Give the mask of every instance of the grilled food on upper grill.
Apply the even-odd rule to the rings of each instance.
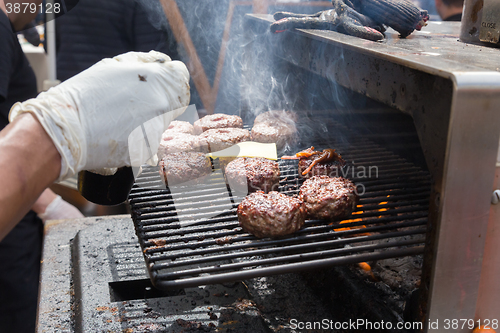
[[[217,114],[207,115],[200,119],[195,121],[194,125],[195,133],[200,134],[210,129],[227,128],[243,128],[243,121],[239,116],[222,114]]]
[[[260,238],[268,237],[275,238],[293,233],[300,229],[304,225],[306,214],[302,201],[297,198],[288,196],[279,192],[273,191],[266,194],[260,190],[247,196],[239,205],[237,210],[239,223],[244,230]]]
[[[231,189],[238,194],[241,193],[245,195],[260,190],[266,192],[279,189],[278,188],[280,177],[279,163],[263,158],[239,157],[228,163],[225,169],[225,178]]]
[[[299,197],[304,203],[307,213],[310,218],[325,219],[331,219],[349,216],[356,207],[360,197],[357,195],[355,185],[349,180],[339,177],[332,178],[327,176],[315,176],[305,181],[300,189]]]
[[[275,21],[270,27],[271,32],[276,33],[295,28],[312,29],[331,30],[374,41],[380,40],[384,38],[385,25],[389,26],[400,33],[401,37],[405,37],[412,33],[415,29],[419,30],[425,25],[429,18],[427,11],[419,9],[410,0],[332,0],[334,9],[326,10],[311,15],[290,13],[286,12],[278,12],[274,14]]]

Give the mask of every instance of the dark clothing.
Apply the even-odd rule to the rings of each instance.
[[[36,77],[25,56],[18,41],[17,35],[13,31],[11,24],[4,12],[0,10],[0,130],[4,128],[8,123],[8,114],[12,105],[16,102],[25,100],[37,96]]]
[[[39,278],[43,229],[42,221],[31,210],[0,243],[0,333],[33,333],[35,329]],[[18,101],[22,101],[36,96],[37,92],[35,75],[26,58],[10,23],[4,12],[0,10],[0,130],[8,124],[8,114],[12,105]]]
[[[444,21],[461,21],[462,17],[462,13],[458,13],[460,14],[456,14],[449,17],[445,19],[442,20]]]
[[[43,233],[43,224],[34,212],[30,211],[0,243],[0,333],[31,333],[35,332],[38,297],[39,278]]]
[[[168,36],[165,19],[163,14],[164,23],[157,21],[159,30],[153,26],[148,19],[148,15],[157,15],[162,14],[161,7],[153,13],[146,14],[142,5],[137,0],[109,0],[105,1],[99,0],[65,0],[66,6],[73,7],[69,12],[56,19],[57,48],[57,75],[59,80],[63,81],[91,66],[102,59],[111,57],[131,51],[148,52],[153,49],[167,54],[173,59],[178,59],[174,39]]]

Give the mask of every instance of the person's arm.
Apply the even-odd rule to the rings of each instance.
[[[34,203],[47,186],[56,180],[63,180],[76,174],[80,171],[127,166],[140,166],[152,157],[149,152],[157,150],[163,132],[174,118],[183,113],[189,103],[189,74],[185,65],[180,62],[173,61],[165,54],[153,51],[147,53],[131,52],[109,59],[105,59],[83,72],[32,99],[14,104],[9,113],[10,124],[0,134],[0,240],[7,234]],[[142,133],[147,128],[147,139]],[[149,149],[144,149],[149,141]]]
[[[26,214],[43,191],[59,176],[61,165],[61,158],[51,139],[37,120],[30,114],[22,114],[0,132],[0,212],[0,240],[4,238],[21,218]]]

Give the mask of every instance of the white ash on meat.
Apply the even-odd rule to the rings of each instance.
[[[218,114],[207,115],[200,119],[194,122],[194,129],[196,134],[200,134],[206,131],[211,129],[230,128],[243,128],[243,121],[239,116],[222,114],[218,113]]]
[[[199,137],[207,141],[208,143],[208,147],[210,152],[214,152],[222,150],[230,147],[237,143],[246,141],[250,141],[250,134],[248,130],[240,128],[223,128],[221,129],[210,129],[202,133]]]
[[[265,193],[278,189],[280,174],[279,166],[277,162],[263,158],[239,157],[228,163],[225,169],[225,178],[232,191],[245,194],[254,192],[258,190],[264,191]]]
[[[356,192],[356,187],[351,181],[341,177],[315,176],[306,180],[301,187],[299,196],[303,202],[309,218],[326,219],[334,219],[349,216],[356,207],[359,197]]]
[[[250,233],[259,238],[269,237],[274,238],[291,234],[299,230],[304,224],[306,216],[306,211],[301,200],[275,191],[272,191],[266,194],[260,190],[247,196],[239,205],[237,210],[239,223],[243,230]]]

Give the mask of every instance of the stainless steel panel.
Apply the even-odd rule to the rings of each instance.
[[[500,204],[490,206],[490,216],[489,220],[482,266],[479,294],[476,310],[475,320],[481,320],[482,323],[486,320],[491,320],[496,319],[500,321],[500,291],[500,284],[497,282],[500,275]],[[496,175],[493,189],[500,189],[500,164],[496,169]]]
[[[272,17],[265,15],[251,15],[247,17],[249,39],[246,54],[251,50],[261,59],[273,56],[291,65],[283,69],[293,70],[294,66],[310,71],[350,89],[412,115],[429,168],[435,180],[430,207],[428,249],[422,287],[423,298],[429,301],[425,311],[427,319],[473,319],[475,315],[483,253],[487,231],[492,186],[499,143],[500,123],[500,54],[497,49],[462,43],[458,39],[460,22],[432,22],[422,30],[403,40],[390,28],[383,42],[373,42],[331,31],[299,30],[272,35],[267,30]],[[259,83],[269,68],[258,72],[259,63],[254,62],[247,70],[251,74],[243,79],[243,85]],[[252,89],[247,87],[243,91],[253,100]],[[250,106],[260,103],[257,96]],[[304,86],[304,91],[308,82],[297,82]],[[270,87],[279,86],[272,81]]]
[[[494,72],[485,73],[470,72],[455,74],[455,87],[450,119],[443,183],[440,193],[438,222],[436,226],[436,235],[429,297],[428,316],[431,322],[437,319],[442,322],[446,319],[473,319],[475,315],[483,255],[488,223],[491,198],[491,188],[494,178],[499,136],[500,113],[498,109],[500,102],[500,73]],[[469,332],[468,327],[460,328],[455,332]]]

